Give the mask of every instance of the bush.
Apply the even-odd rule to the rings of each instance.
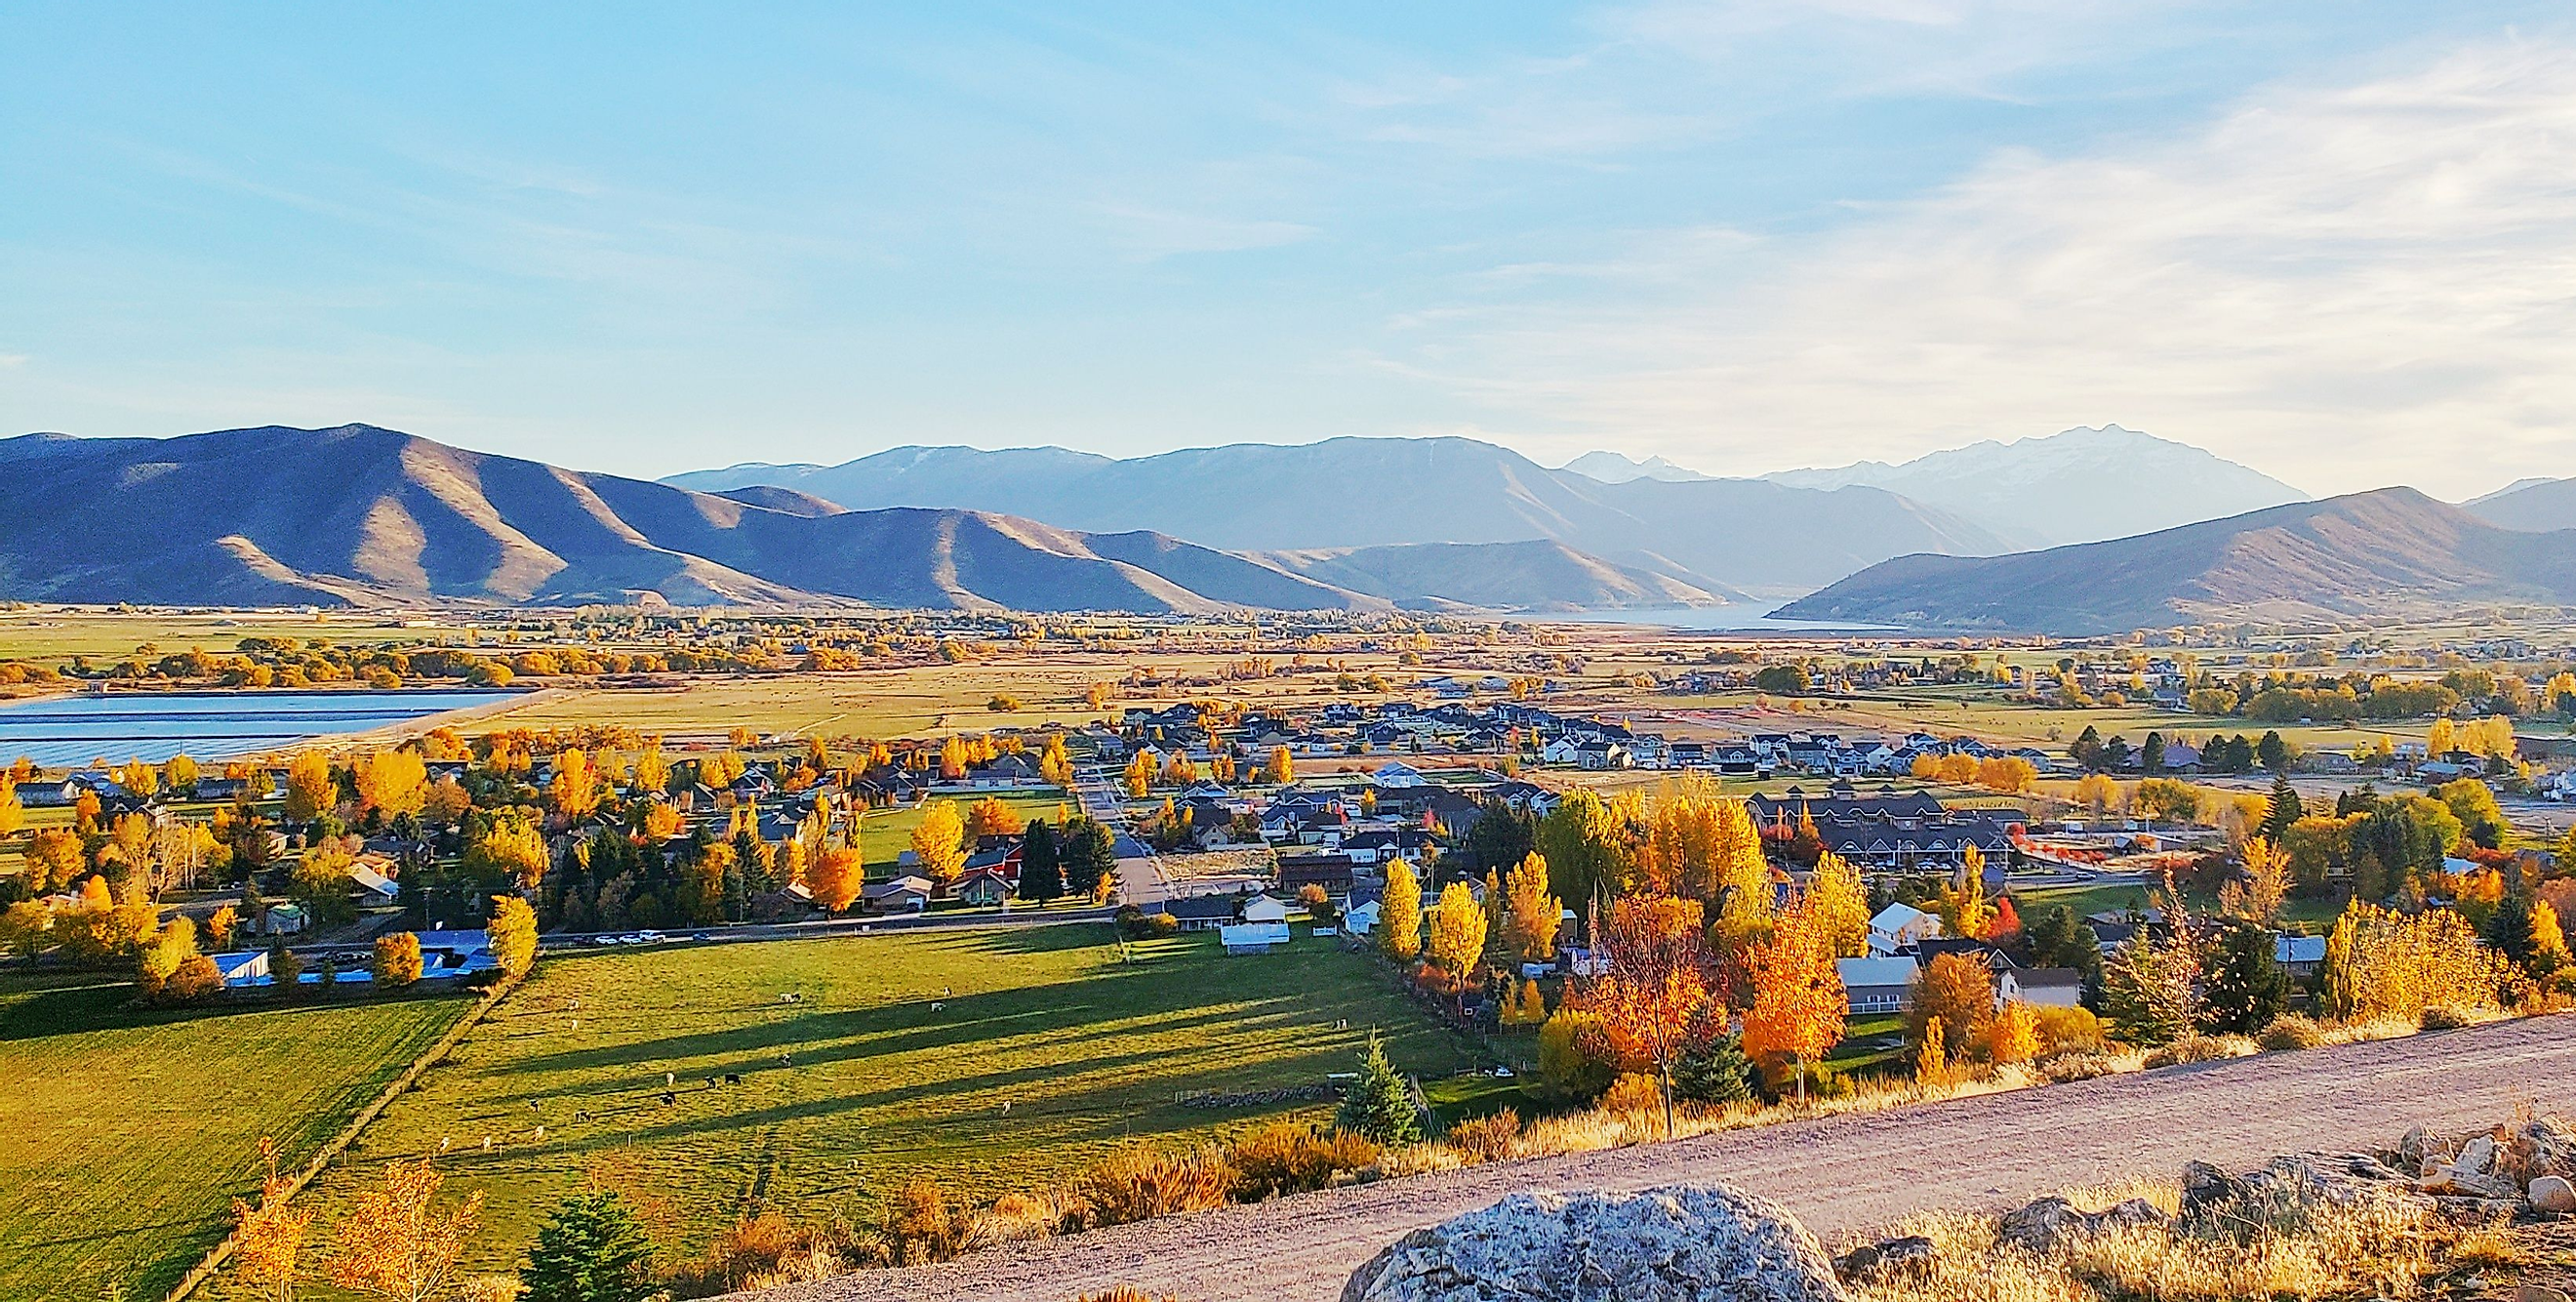
[[[2270,1020],[2255,1037],[2259,1047],[2268,1051],[2298,1050],[2318,1047],[2327,1042],[2328,1036],[2324,1027],[2311,1018],[2296,1014],[2285,1014]]]
[[[971,1225],[971,1215],[948,1202],[941,1187],[928,1179],[915,1179],[902,1190],[887,1211],[879,1244],[887,1260],[894,1265],[912,1265],[951,1260],[960,1254]]]
[[[2458,1029],[2472,1025],[2478,1020],[2472,1011],[2457,1005],[2435,1005],[2424,1009],[2419,1016],[2419,1028],[2428,1031]]]
[[[1735,1037],[1727,1035],[1682,1055],[1673,1063],[1672,1074],[1675,1098],[1712,1103],[1747,1102],[1753,1097],[1754,1068]]]
[[[1509,1156],[1512,1144],[1520,1135],[1521,1121],[1516,1111],[1507,1107],[1486,1116],[1459,1121],[1451,1126],[1444,1138],[1451,1147],[1477,1161],[1493,1161]]]
[[[2235,1035],[2203,1035],[2194,1033],[2182,1036],[2149,1052],[2144,1060],[2145,1067],[2155,1068],[2247,1056],[2258,1051],[2255,1043],[2246,1037]]]
[[[1363,1170],[1377,1162],[1380,1147],[1364,1136],[1341,1130],[1324,1131],[1283,1120],[1262,1125],[1232,1142],[1228,1156],[1234,1170],[1233,1196],[1240,1201],[1255,1201],[1266,1197],[1325,1188],[1342,1172]]]
[[[1663,1096],[1660,1084],[1655,1078],[1639,1073],[1626,1073],[1617,1077],[1600,1099],[1598,1105],[1604,1111],[1615,1113],[1659,1111],[1663,1105]]]
[[[2122,1068],[2119,1061],[2107,1051],[2060,1053],[2037,1061],[2034,1066],[2049,1082],[2062,1084],[2120,1073]]]
[[[1171,1295],[1153,1295],[1132,1287],[1120,1285],[1098,1294],[1083,1294],[1076,1302],[1181,1302],[1178,1298]]]
[[[1556,1099],[1586,1104],[1596,1099],[1612,1084],[1616,1065],[1586,1048],[1603,1023],[1597,1014],[1581,1010],[1561,1008],[1544,1022],[1538,1037],[1538,1069],[1542,1091]]]
[[[1075,1190],[1086,1204],[1092,1226],[1118,1225],[1224,1205],[1237,1179],[1225,1152],[1210,1146],[1174,1154],[1141,1147],[1096,1162],[1077,1178]]]
[[[2101,1021],[2091,1010],[2081,1007],[2034,1006],[2034,1010],[2041,1057],[2049,1057],[2072,1052],[2098,1052],[2108,1048],[2108,1038]]]

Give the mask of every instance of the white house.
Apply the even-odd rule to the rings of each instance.
[[[1836,966],[1853,1014],[1882,1014],[1900,1011],[1905,1005],[1916,965],[1913,959],[1906,957],[1839,958]]]
[[[1349,934],[1363,936],[1370,934],[1383,911],[1379,900],[1370,900],[1344,911],[1340,924],[1343,931]]]
[[[1263,893],[1246,901],[1240,911],[1244,923],[1261,925],[1278,924],[1284,925],[1291,911],[1291,906],[1286,902]]]
[[[926,909],[935,886],[929,879],[915,875],[903,875],[884,882],[869,884],[861,889],[863,906],[870,912],[883,913],[918,912]]]
[[[360,893],[361,907],[391,906],[398,902],[399,886],[395,881],[364,861],[351,864],[347,872]]]
[[[2081,972],[2071,968],[2006,968],[1997,974],[1997,1008],[2014,1000],[2041,1007],[2073,1008],[2079,1005],[2082,992]]]
[[[1925,939],[1936,938],[1942,934],[1939,917],[1901,903],[1893,903],[1870,920],[1867,942],[1873,955],[1885,956]]]
[[[1391,762],[1380,766],[1370,773],[1370,780],[1377,786],[1388,788],[1412,788],[1430,785],[1429,781],[1419,770],[1401,762]]]
[[[255,987],[270,984],[271,974],[268,951],[254,950],[213,955],[211,959],[227,988]]]

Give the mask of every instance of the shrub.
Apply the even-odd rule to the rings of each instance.
[[[2090,1010],[2079,1006],[2073,1007],[2036,1006],[2034,1010],[2040,1057],[2049,1057],[2071,1052],[2097,1052],[2107,1048],[2108,1040],[2100,1019]]]
[[[1734,1036],[1725,1036],[1680,1055],[1673,1064],[1672,1075],[1675,1098],[1712,1103],[1747,1102],[1753,1097],[1754,1068]]]
[[[1368,1138],[1342,1130],[1325,1131],[1283,1120],[1260,1126],[1233,1141],[1228,1155],[1234,1171],[1233,1197],[1243,1201],[1324,1188],[1340,1173],[1364,1169],[1378,1161],[1379,1146]]]
[[[2107,1051],[2098,1050],[2057,1054],[2034,1063],[2035,1068],[2052,1083],[2068,1083],[2118,1073],[2123,1069],[2120,1060]]]
[[[2146,1067],[2153,1068],[2248,1056],[2258,1051],[2254,1042],[2246,1037],[2235,1035],[2203,1035],[2194,1033],[2182,1036],[2150,1051],[2143,1062]]]
[[[1639,1073],[1626,1073],[1617,1077],[1600,1099],[1598,1105],[1602,1111],[1614,1113],[1638,1112],[1661,1109],[1663,1102],[1662,1088],[1655,1078]]]
[[[1447,1144],[1476,1161],[1493,1161],[1509,1156],[1513,1142],[1518,1139],[1521,1131],[1521,1121],[1516,1111],[1507,1107],[1486,1116],[1459,1121],[1451,1126],[1445,1137]]]
[[[940,1186],[927,1179],[915,1179],[900,1192],[888,1210],[880,1239],[881,1252],[892,1265],[911,1265],[950,1260],[960,1254],[971,1225],[971,1214],[950,1204]]]
[[[2478,1019],[2472,1011],[2459,1005],[2443,1004],[2425,1008],[2418,1017],[2420,1028],[2427,1031],[2457,1029],[2474,1024]]]
[[[1096,1162],[1077,1178],[1076,1191],[1087,1206],[1091,1225],[1104,1226],[1138,1222],[1161,1216],[1225,1205],[1236,1178],[1224,1151],[1209,1146],[1174,1154],[1141,1147]]]
[[[2326,1043],[2328,1038],[2325,1028],[2310,1017],[2296,1014],[2284,1014],[2271,1020],[2255,1037],[2259,1047],[2268,1051],[2297,1050],[2317,1047]]]
[[[1153,1295],[1132,1287],[1120,1285],[1098,1294],[1083,1294],[1076,1302],[1181,1302],[1178,1298],[1171,1295]]]
[[[741,1217],[711,1244],[699,1260],[676,1271],[671,1278],[677,1295],[694,1297],[824,1279],[843,1272],[839,1249],[848,1237],[845,1232],[824,1233],[800,1229],[775,1210]]]
[[[1544,1023],[1539,1033],[1538,1066],[1541,1089],[1554,1098],[1585,1104],[1599,1097],[1611,1084],[1616,1068],[1609,1060],[1591,1051],[1587,1045],[1598,1040],[1603,1021],[1598,1015],[1584,1010],[1561,1008]]]

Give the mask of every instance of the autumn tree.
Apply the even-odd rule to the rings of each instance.
[[[1561,901],[1549,891],[1549,876],[1546,861],[1534,852],[1527,855],[1500,880],[1502,906],[1499,941],[1515,957],[1524,962],[1542,962],[1552,958],[1563,911]]]
[[[550,863],[544,834],[521,817],[507,816],[495,818],[482,834],[467,844],[461,863],[466,870],[488,880],[497,879],[514,881],[525,888],[539,882]]]
[[[2425,1009],[2439,1006],[2494,1007],[2507,974],[2505,957],[2483,945],[2460,914],[2444,908],[2411,915],[2356,900],[2349,904],[2329,936],[2323,972],[2326,1004],[2336,1016],[2350,1020],[2419,1016]]]
[[[2244,876],[2226,882],[2221,891],[2220,906],[2224,914],[2266,926],[2278,915],[2286,900],[2292,883],[2290,854],[2275,842],[2262,837],[2246,840],[2242,852]]]
[[[17,783],[12,779],[0,774],[0,837],[14,836],[24,824],[25,808],[17,793]]]
[[[36,832],[24,849],[23,856],[30,880],[28,884],[35,893],[48,894],[66,888],[86,870],[86,857],[80,836],[71,830],[62,828],[45,828]]]
[[[199,955],[194,921],[182,914],[162,925],[142,947],[138,956],[137,983],[146,999],[159,1002],[164,999],[166,985],[189,959]]]
[[[424,807],[429,788],[424,763],[416,751],[387,749],[370,753],[356,762],[353,772],[361,809],[376,811],[388,819],[406,815],[418,815]]]
[[[1272,747],[1263,770],[1264,780],[1272,784],[1287,785],[1296,781],[1293,755],[1286,745]]]
[[[1619,898],[1596,927],[1595,950],[1606,970],[1579,986],[1581,1005],[1599,1016],[1609,1055],[1652,1072],[1660,1085],[1668,1136],[1672,1131],[1672,1066],[1707,1030],[1706,1021],[1715,993],[1709,980],[1703,905],[1698,901],[1657,894]]]
[[[1819,857],[1806,892],[1805,903],[1835,958],[1866,956],[1870,913],[1868,892],[1858,868],[1840,856],[1828,852]]]
[[[2038,1017],[2032,1006],[2023,1000],[2010,1000],[2000,1008],[1987,1028],[1985,1051],[1988,1060],[1999,1067],[2027,1062],[2037,1055],[2039,1048]]]
[[[1934,901],[1935,911],[1941,919],[1944,936],[1975,937],[1984,931],[1994,914],[1995,906],[1985,892],[1982,852],[1971,843],[1964,847],[1961,866],[1949,884],[1940,887]]]
[[[293,1182],[278,1171],[278,1149],[273,1138],[263,1137],[259,1143],[264,1170],[258,1203],[254,1205],[236,1197],[233,1201],[234,1234],[231,1261],[235,1277],[258,1293],[279,1302],[291,1302],[303,1244],[314,1213],[288,1205]]]
[[[1425,959],[1447,976],[1454,987],[1462,984],[1481,958],[1488,931],[1487,915],[1464,882],[1452,882],[1442,890],[1436,910],[1432,913],[1424,950]]]
[[[1920,968],[1912,979],[1906,1014],[1909,1043],[1920,1049],[1929,1039],[1938,1038],[1945,1061],[1966,1058],[1985,1039],[1987,1023],[1994,1014],[1994,987],[1992,975],[1981,962],[1961,954],[1942,953]]]
[[[2085,808],[2098,817],[2121,807],[2124,802],[2121,786],[2116,780],[2102,773],[2086,773],[2075,782],[2069,796],[2074,804]]]
[[[952,801],[934,800],[925,802],[910,837],[910,844],[922,874],[941,886],[953,881],[961,874],[967,854],[964,845],[965,825]]]
[[[337,791],[328,754],[317,750],[304,750],[296,753],[288,764],[283,814],[291,822],[309,822],[332,809],[336,803]]]
[[[1742,1049],[1758,1063],[1787,1064],[1797,1076],[1801,1103],[1805,1097],[1806,1064],[1822,1057],[1841,1041],[1849,1007],[1825,921],[1809,901],[1801,901],[1775,918],[1768,938],[1754,943],[1746,954],[1745,968],[1753,989],[1752,1004],[1743,1017]]]
[[[847,909],[859,896],[864,880],[860,851],[848,846],[826,846],[805,869],[806,883],[813,899],[831,914],[837,914]]]
[[[391,989],[410,985],[418,981],[424,970],[423,956],[417,934],[405,931],[382,936],[375,941],[371,969],[377,989]]]
[[[1130,798],[1140,800],[1149,796],[1156,772],[1152,756],[1143,752],[1138,752],[1122,772],[1123,787]]]
[[[459,1255],[478,1221],[483,1199],[478,1190],[453,1210],[441,1212],[434,1204],[443,1179],[428,1158],[413,1163],[390,1161],[380,1168],[378,1183],[361,1191],[339,1227],[327,1268],[328,1279],[339,1287],[392,1302],[439,1302],[450,1294]]]
[[[1399,962],[1410,963],[1421,953],[1423,944],[1423,923],[1420,886],[1412,866],[1401,858],[1389,862],[1380,904],[1381,910],[1377,926],[1379,943],[1384,952]]]
[[[566,826],[587,819],[598,808],[601,778],[588,753],[575,747],[556,754],[547,793],[549,808]]]
[[[998,797],[987,796],[972,804],[966,817],[965,835],[978,841],[987,836],[1019,836],[1027,826],[1026,820]]]
[[[487,941],[497,967],[510,977],[521,976],[532,966],[538,947],[538,923],[533,909],[525,899],[515,894],[492,897],[493,909],[486,926]]]

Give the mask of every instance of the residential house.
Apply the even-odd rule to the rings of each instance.
[[[1923,940],[1941,935],[1941,920],[1934,915],[1901,903],[1892,903],[1870,920],[1867,943],[1872,954],[1884,957],[1910,948]]]
[[[1900,956],[1837,959],[1837,969],[1853,1015],[1883,1014],[1901,1011],[1910,1000],[1910,986],[1918,967],[1912,958]]]
[[[2082,994],[2082,973],[2073,968],[2028,968],[2008,967],[1997,974],[1997,1007],[2014,1000],[2041,1007],[2073,1008],[2079,1006]]]
[[[886,881],[867,884],[861,889],[861,906],[866,912],[882,914],[919,912],[926,909],[934,891],[934,884],[928,878],[907,874]]]
[[[990,867],[965,871],[951,885],[949,891],[951,897],[971,905],[988,906],[1000,904],[1009,897],[1013,889],[1013,883],[1000,872]]]
[[[1182,932],[1198,932],[1216,930],[1237,921],[1241,895],[1229,893],[1212,893],[1167,901],[1162,911],[1174,918]]]

